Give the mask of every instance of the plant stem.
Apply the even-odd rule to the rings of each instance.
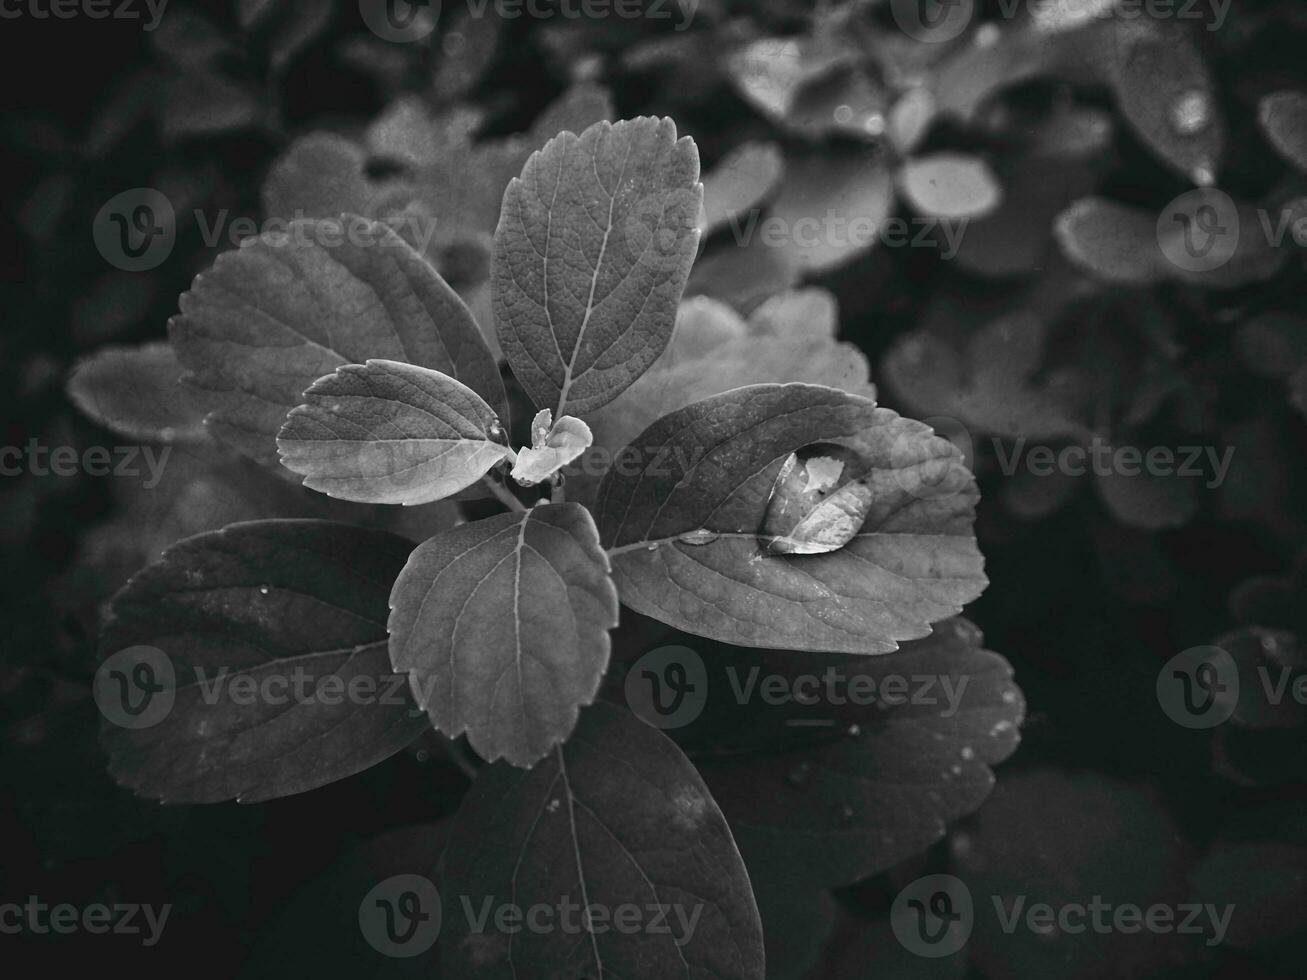
[[[524,511],[528,509],[503,485],[498,483],[488,476],[484,476],[482,480],[489,487],[496,498],[510,510],[515,511]]]

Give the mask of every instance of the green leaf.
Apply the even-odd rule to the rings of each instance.
[[[219,257],[180,299],[181,313],[169,323],[170,338],[192,384],[214,394],[217,407],[206,419],[215,437],[263,463],[277,465],[275,438],[289,409],[296,407],[311,384],[345,364],[385,358],[437,370],[459,380],[482,396],[498,416],[504,417],[506,400],[498,369],[464,303],[435,272],[399,235],[383,224],[347,214],[337,221],[292,221],[286,234],[269,233]]]
[[[607,403],[639,377],[662,352],[671,334],[675,313],[698,243],[697,221],[702,197],[696,148],[690,138],[677,139],[673,121],[643,117],[611,124],[601,121],[578,136],[565,131],[532,156],[507,189],[495,238],[493,267],[495,317],[503,350],[519,381],[539,407],[551,407],[556,415],[583,414]]]
[[[814,385],[752,385],[699,401],[652,424],[617,459],[599,487],[595,507],[601,540],[612,558],[614,577],[624,602],[633,609],[686,631],[735,644],[773,648],[878,653],[896,650],[899,641],[928,634],[930,623],[953,614],[982,591],[987,582],[973,534],[975,487],[955,448],[919,423],[907,420],[863,397]],[[811,443],[842,443],[863,458],[873,498],[867,522],[847,546],[829,554],[777,557],[763,552],[764,515],[778,473],[788,456]]]
[[[515,766],[531,766],[573,730],[579,707],[592,702],[608,662],[610,644],[607,630],[617,626],[617,598],[591,516],[581,505],[541,505],[523,513],[506,513],[439,533],[415,550],[393,586],[389,621],[391,661],[396,671],[408,673],[417,698],[437,728],[452,738],[466,732],[473,747],[490,762],[503,757]]]
[[[763,980],[762,928],[745,869],[727,824],[699,774],[669,739],[621,709],[602,703],[587,708],[570,740],[529,772],[498,764],[482,771],[460,807],[443,860],[440,889],[447,910],[442,931],[442,967],[450,978],[624,977],[659,980],[691,976],[739,980]],[[553,929],[496,929],[496,914],[507,904],[519,909],[545,908]],[[473,916],[488,908],[491,916],[479,931]],[[635,926],[617,927],[634,906]],[[589,930],[579,909],[588,906],[594,911]],[[570,907],[571,928],[563,927]]]
[[[1262,128],[1273,147],[1288,161],[1301,171],[1307,174],[1307,94],[1296,91],[1282,91],[1263,97],[1259,107],[1259,120]]]
[[[443,499],[475,483],[502,459],[511,455],[498,418],[487,403],[468,387],[440,372],[394,361],[372,359],[364,365],[346,365],[315,382],[305,393],[305,403],[290,411],[276,441],[283,465],[306,478],[303,485],[331,496],[364,503],[421,504]]]
[[[173,803],[264,800],[304,792],[367,769],[405,747],[429,726],[399,677],[391,673],[386,650],[386,595],[413,545],[396,535],[327,522],[274,520],[236,524],[180,542],[138,575],[113,599],[100,643],[103,658],[121,658],[105,664],[97,678],[97,700],[120,695],[133,706],[144,704],[145,727],[127,728],[106,720],[102,729],[113,777],[141,795]],[[115,687],[115,671],[134,681],[141,667],[166,689],[156,694]],[[159,657],[170,661],[175,681],[167,684]],[[176,699],[167,711],[168,691]]]
[[[958,219],[983,217],[997,209],[1003,198],[1003,192],[994,175],[983,160],[962,154],[942,153],[930,156],[914,158],[905,163],[898,175],[899,184],[909,203],[921,214],[929,217]]]
[[[127,438],[166,443],[199,441],[206,438],[203,425],[203,411],[198,404],[196,393],[178,383],[182,368],[167,343],[150,343],[134,347],[106,347],[78,362],[66,385],[69,398],[87,416],[114,432]]]
[[[770,651],[732,651],[710,661],[708,709],[721,727],[703,735],[702,754],[692,744],[688,750],[724,810],[754,879],[785,881],[792,889],[843,886],[889,869],[942,838],[947,824],[977,810],[995,784],[991,768],[1016,751],[1025,707],[1008,662],[983,647],[980,631],[963,618],[938,624],[930,636],[907,643],[892,657],[855,657]],[[777,703],[768,690],[805,692],[804,699]],[[804,688],[802,678],[835,678],[833,687]]]

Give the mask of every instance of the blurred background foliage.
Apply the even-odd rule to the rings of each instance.
[[[485,310],[486,251],[505,182],[549,135],[605,117],[666,114],[698,142],[706,180],[705,243],[686,294],[749,313],[786,288],[816,288],[838,313],[838,338],[861,349],[883,404],[932,423],[966,449],[983,488],[977,529],[992,585],[969,613],[1014,667],[1030,708],[1022,746],[985,807],[929,853],[888,874],[779,916],[795,933],[775,976],[1241,976],[1293,976],[1300,970],[1307,849],[1303,709],[1235,719],[1212,735],[1175,726],[1157,708],[1153,682],[1170,655],[1215,640],[1251,675],[1260,664],[1303,669],[1307,363],[1303,252],[1290,231],[1276,243],[1262,229],[1307,216],[1307,10],[1291,0],[1249,0],[1162,21],[1111,15],[1111,2],[1020,4],[960,0],[957,36],[911,37],[895,2],[706,1],[664,17],[504,19],[446,3],[424,40],[395,44],[369,32],[356,4],[331,0],[172,4],[150,33],[133,21],[23,19],[5,25],[3,148],[8,184],[0,219],[5,256],[0,367],[7,445],[113,445],[112,436],[70,403],[64,381],[80,361],[82,409],[101,396],[93,368],[120,347],[160,341],[179,294],[230,240],[205,241],[213,221],[353,210],[435,217],[428,256],[477,310]],[[57,900],[174,902],[166,943],[140,960],[230,975],[351,962],[321,934],[352,931],[331,881],[399,866],[431,836],[393,829],[449,814],[465,781],[433,742],[343,784],[258,807],[159,808],[117,789],[105,773],[89,691],[97,607],[133,571],[178,537],[247,517],[313,507],[289,488],[178,433],[164,482],[79,477],[3,477],[0,528],[10,575],[0,681],[4,704],[3,891]],[[897,887],[931,869],[1057,901],[1097,892],[1123,900],[1234,901],[1258,913],[1217,949],[1155,937],[1083,936],[1072,942],[977,932],[968,957],[919,961],[897,946],[884,919]],[[1234,449],[1225,479],[1004,474],[1011,452],[1092,445]],[[143,185],[163,191],[177,214],[175,248],[149,272],[119,272],[97,252],[90,230],[98,209],[118,192]],[[1219,267],[1190,269],[1167,234],[1209,214],[1232,206],[1243,235]],[[825,222],[812,242],[765,236],[766,219]],[[416,536],[450,517],[430,512],[407,529]]]

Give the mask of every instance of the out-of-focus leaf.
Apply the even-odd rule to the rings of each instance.
[[[384,225],[348,214],[339,220],[292,222],[287,233],[268,233],[220,256],[209,271],[199,276],[180,301],[181,313],[168,324],[173,346],[193,385],[213,394],[217,406],[206,420],[215,437],[257,460],[276,467],[275,438],[289,409],[299,405],[308,386],[342,365],[382,357],[446,373],[480,394],[501,419],[507,415],[499,371],[461,299],[401,237]]]
[[[1269,312],[1258,316],[1241,325],[1235,337],[1235,346],[1246,366],[1258,375],[1269,378],[1286,379],[1307,363],[1307,319],[1292,313]]]
[[[1226,651],[1234,661],[1239,676],[1238,697],[1230,721],[1239,726],[1254,729],[1289,729],[1302,727],[1307,721],[1307,707],[1298,701],[1296,692],[1307,689],[1307,655],[1298,636],[1290,631],[1249,626],[1224,634],[1213,641],[1213,645]]]
[[[686,296],[700,296],[715,300],[746,314],[765,300],[797,285],[801,277],[801,271],[784,248],[766,244],[763,235],[757,233],[752,224],[741,222],[737,239],[734,228],[731,233],[735,241],[720,248],[712,249],[694,264],[685,292]]]
[[[67,390],[70,398],[87,416],[118,434],[128,438],[163,443],[196,441],[206,438],[203,425],[204,411],[197,392],[180,384],[181,367],[171,347],[165,343],[150,343],[135,347],[106,347],[78,363],[68,381]]]
[[[164,95],[159,104],[161,137],[166,146],[188,138],[221,135],[260,127],[268,120],[268,105],[251,85],[225,77],[215,72],[178,72],[164,83]]]
[[[918,416],[926,419],[941,416],[957,419],[975,433],[986,433],[1014,438],[1086,437],[1087,427],[1077,418],[1070,403],[1058,392],[1036,382],[1033,377],[1042,364],[1046,329],[1041,320],[1028,314],[1017,314],[989,323],[972,337],[962,358],[949,343],[924,330],[906,335],[887,353],[883,369],[887,386]]]
[[[1108,114],[1092,109],[1072,106],[1049,116],[1032,136],[1021,140],[995,165],[1005,193],[995,213],[966,223],[958,247],[957,262],[968,269],[990,277],[1035,274],[1045,267],[1052,244],[1054,219],[1072,202],[1095,189],[1111,143],[1112,121]]]
[[[1165,162],[1198,185],[1209,185],[1214,181],[1224,153],[1226,127],[1214,84],[1202,54],[1189,35],[1180,31],[1130,30],[1122,28],[1119,61],[1111,76],[1120,110],[1144,143]]]
[[[1259,107],[1259,120],[1262,128],[1273,147],[1287,160],[1302,172],[1307,173],[1307,94],[1296,91],[1282,91],[1263,97]]]
[[[469,10],[469,15],[457,21],[451,29],[444,30],[440,38],[441,57],[433,79],[432,90],[436,98],[443,102],[452,103],[464,97],[474,89],[484,76],[495,55],[506,18],[501,16],[477,16]]]
[[[1182,526],[1192,518],[1198,509],[1198,492],[1193,479],[1172,473],[1153,473],[1144,465],[1138,472],[1126,473],[1114,468],[1098,474],[1094,485],[1114,518],[1124,524],[1149,530],[1158,530]],[[1145,451],[1134,447],[1115,447],[1115,453],[1133,449],[1136,458],[1145,459]]]
[[[803,88],[851,61],[851,51],[844,46],[830,43],[826,39],[804,38],[769,38],[755,41],[730,55],[727,62],[728,73],[742,96],[767,115],[777,121],[784,121],[794,108]]]
[[[1235,202],[1216,189],[1198,189],[1178,198],[1158,216],[1099,197],[1082,198],[1061,214],[1054,225],[1055,236],[1067,258],[1102,281],[1135,285],[1147,285],[1170,280],[1211,288],[1232,288],[1269,279],[1280,270],[1288,254],[1282,243],[1278,245],[1262,233],[1262,217],[1253,207]]]
[[[391,661],[396,671],[407,673],[418,700],[438,729],[453,738],[466,732],[471,744],[488,762],[503,758],[515,766],[530,767],[572,732],[579,708],[593,701],[610,656],[608,630],[618,625],[617,597],[590,513],[575,503],[541,505],[522,513],[511,512],[460,526],[433,537],[415,550],[393,586],[389,624]]]
[[[622,601],[637,611],[692,633],[738,645],[865,653],[892,651],[901,640],[925,636],[931,622],[955,614],[986,585],[972,531],[975,485],[952,444],[862,397],[818,386],[765,384],[740,388],[698,402],[656,421],[618,456],[599,488],[595,506],[602,544],[608,549]],[[780,468],[790,454],[812,443],[841,442],[864,459],[874,502],[866,523],[847,546],[829,554],[786,557],[768,556],[759,542],[767,503]]]
[[[772,194],[783,174],[783,160],[779,149],[775,143],[750,142],[743,144],[718,163],[704,178],[703,206],[704,212],[701,228],[706,236],[728,223],[739,225],[742,216],[764,203]]]
[[[1032,908],[1044,902],[1056,909],[1099,902],[1111,908],[1175,905],[1185,898],[1182,856],[1176,826],[1151,793],[1099,775],[1037,770],[1014,774],[1001,780],[971,827],[955,835],[952,842],[955,871],[969,889],[976,912],[973,931],[967,945],[974,963],[994,979],[1055,975],[1074,980],[1105,976],[1152,977],[1202,946],[1205,937],[1168,931],[1103,929],[1029,929],[1026,917]],[[1017,914],[1018,928],[1005,931],[1004,922]]]
[[[845,152],[826,150],[819,152],[797,151],[787,154],[785,172],[779,190],[767,214],[757,227],[748,226],[742,229],[782,255],[785,261],[801,273],[822,273],[841,265],[875,246],[894,207],[893,177],[882,154],[867,151]]]
[[[664,928],[618,929],[562,929],[476,932],[468,915],[449,915],[442,932],[442,966],[452,980],[577,974],[661,980],[695,975],[734,980],[763,980],[763,935],[746,871],[725,820],[699,774],[670,739],[623,710],[601,702],[585,710],[569,742],[528,772],[500,764],[482,770],[458,813],[442,864],[440,891],[446,901],[477,910],[509,899],[519,908],[591,905],[607,910],[665,908]]]
[[[263,800],[304,792],[362,771],[400,751],[429,726],[398,677],[391,673],[386,650],[386,596],[412,546],[403,537],[320,521],[256,521],[186,539],[137,576],[114,598],[100,644],[106,663],[97,677],[98,700],[118,704],[143,722],[143,727],[122,727],[106,719],[102,730],[115,779],[142,795],[174,803]],[[166,677],[164,657],[174,676]]]
[[[518,381],[539,407],[553,407],[558,414],[584,414],[609,402],[647,370],[666,347],[699,238],[697,222],[702,197],[696,147],[688,137],[679,139],[672,121],[645,117],[611,124],[601,121],[579,136],[565,131],[532,156],[520,176],[509,183],[496,233],[493,269],[495,318],[501,345]]]
[[[929,217],[966,219],[983,217],[997,209],[1003,198],[1002,188],[986,163],[978,158],[952,153],[941,153],[930,156],[910,159],[899,171],[898,182],[909,203],[920,213]]]
[[[282,464],[304,478],[304,485],[327,495],[363,503],[424,504],[449,497],[481,479],[497,462],[511,455],[497,414],[476,392],[445,374],[430,369],[394,361],[370,359],[364,365],[348,364],[314,382],[304,393],[304,402],[289,412],[276,440]]]
[[[1300,938],[1302,930],[1301,910],[1307,902],[1307,846],[1278,840],[1219,842],[1203,859],[1191,874],[1196,901],[1218,908],[1230,907],[1234,910],[1224,940],[1235,948],[1247,950],[1270,946],[1280,941]]]

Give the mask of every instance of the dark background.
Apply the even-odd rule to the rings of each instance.
[[[1258,311],[1302,308],[1302,262],[1270,282],[1218,293],[1159,287],[1150,295],[1184,335],[1183,368],[1210,393],[1211,433],[1249,432],[1235,466],[1253,500],[1238,510],[1209,493],[1182,528],[1153,532],[1122,525],[1087,491],[1043,520],[1022,520],[999,506],[1003,477],[992,467],[982,472],[978,532],[991,585],[968,613],[985,631],[986,645],[1011,660],[1029,707],[1020,750],[998,773],[999,784],[1047,768],[1106,777],[1097,787],[1141,787],[1169,816],[1178,848],[1196,857],[1221,839],[1306,845],[1303,730],[1223,735],[1214,765],[1215,736],[1175,726],[1157,709],[1153,678],[1167,657],[1244,625],[1296,626],[1304,593],[1289,579],[1302,542],[1307,424],[1276,383],[1239,367],[1231,327]],[[234,804],[170,809],[133,798],[106,775],[89,688],[98,605],[131,569],[86,557],[86,535],[112,519],[118,506],[107,479],[4,477],[0,487],[0,529],[7,583],[0,657],[4,779],[0,786],[0,900],[173,903],[160,947],[143,951],[132,937],[0,937],[0,957],[56,970],[87,955],[101,965],[136,964],[151,974],[237,975],[261,941],[291,975],[305,975],[324,921],[284,922],[289,901],[361,843],[390,830],[451,814],[466,780],[433,745],[421,744],[361,776],[303,795],[247,808]],[[427,71],[417,54],[388,83],[338,57],[339,44],[364,28],[348,2],[276,78],[257,39],[240,45],[229,72],[277,94],[281,119],[272,128],[163,140],[153,117],[112,107],[116,88],[134,71],[160,62],[148,36],[132,21],[0,21],[4,204],[0,211],[0,382],[6,445],[95,441],[101,432],[68,404],[62,382],[76,360],[103,345],[158,339],[179,295],[208,259],[192,225],[162,267],[126,286],[95,250],[89,225],[100,203],[164,170],[199,175],[204,208],[258,216],[261,175],[292,136],[327,125],[355,126],[379,113],[394,90],[420,89]],[[969,277],[928,256],[880,249],[821,281],[841,300],[841,334],[867,352],[878,383],[880,357],[942,294],[1003,305],[1018,289]],[[1305,25],[1275,19],[1272,2],[1241,2],[1230,18],[1248,36],[1237,45],[1213,45],[1211,63],[1240,135],[1251,128],[1241,90],[1302,85]],[[521,130],[568,82],[561,65],[524,20],[509,27],[474,99],[489,108],[491,133]],[[685,99],[677,124],[699,140],[706,168],[745,130],[759,128],[755,112],[729,88],[720,85]],[[1301,975],[1301,926],[1290,923],[1267,948],[1231,949],[1169,968],[1176,975],[1271,977]],[[1183,187],[1126,133],[1098,192],[1159,207]],[[1273,186],[1283,168],[1257,139],[1238,138],[1221,185],[1255,197]],[[604,73],[622,117],[680,98],[644,76],[614,67]],[[1069,316],[1088,330],[1129,330],[1135,297],[1111,293]],[[774,2],[733,8],[774,34],[803,29],[806,6]],[[840,895],[855,917],[883,916],[897,879],[892,875]],[[1230,597],[1258,577],[1277,579],[1274,611],[1243,614]],[[116,112],[125,134],[96,159],[83,152],[89,136]],[[1111,851],[1082,854],[1067,846],[1067,868],[1112,865]],[[203,6],[217,26],[239,36],[232,4]],[[975,137],[945,129],[930,136],[931,145],[964,146]],[[626,43],[625,37],[577,40],[601,53]],[[411,834],[394,846],[429,848]]]

